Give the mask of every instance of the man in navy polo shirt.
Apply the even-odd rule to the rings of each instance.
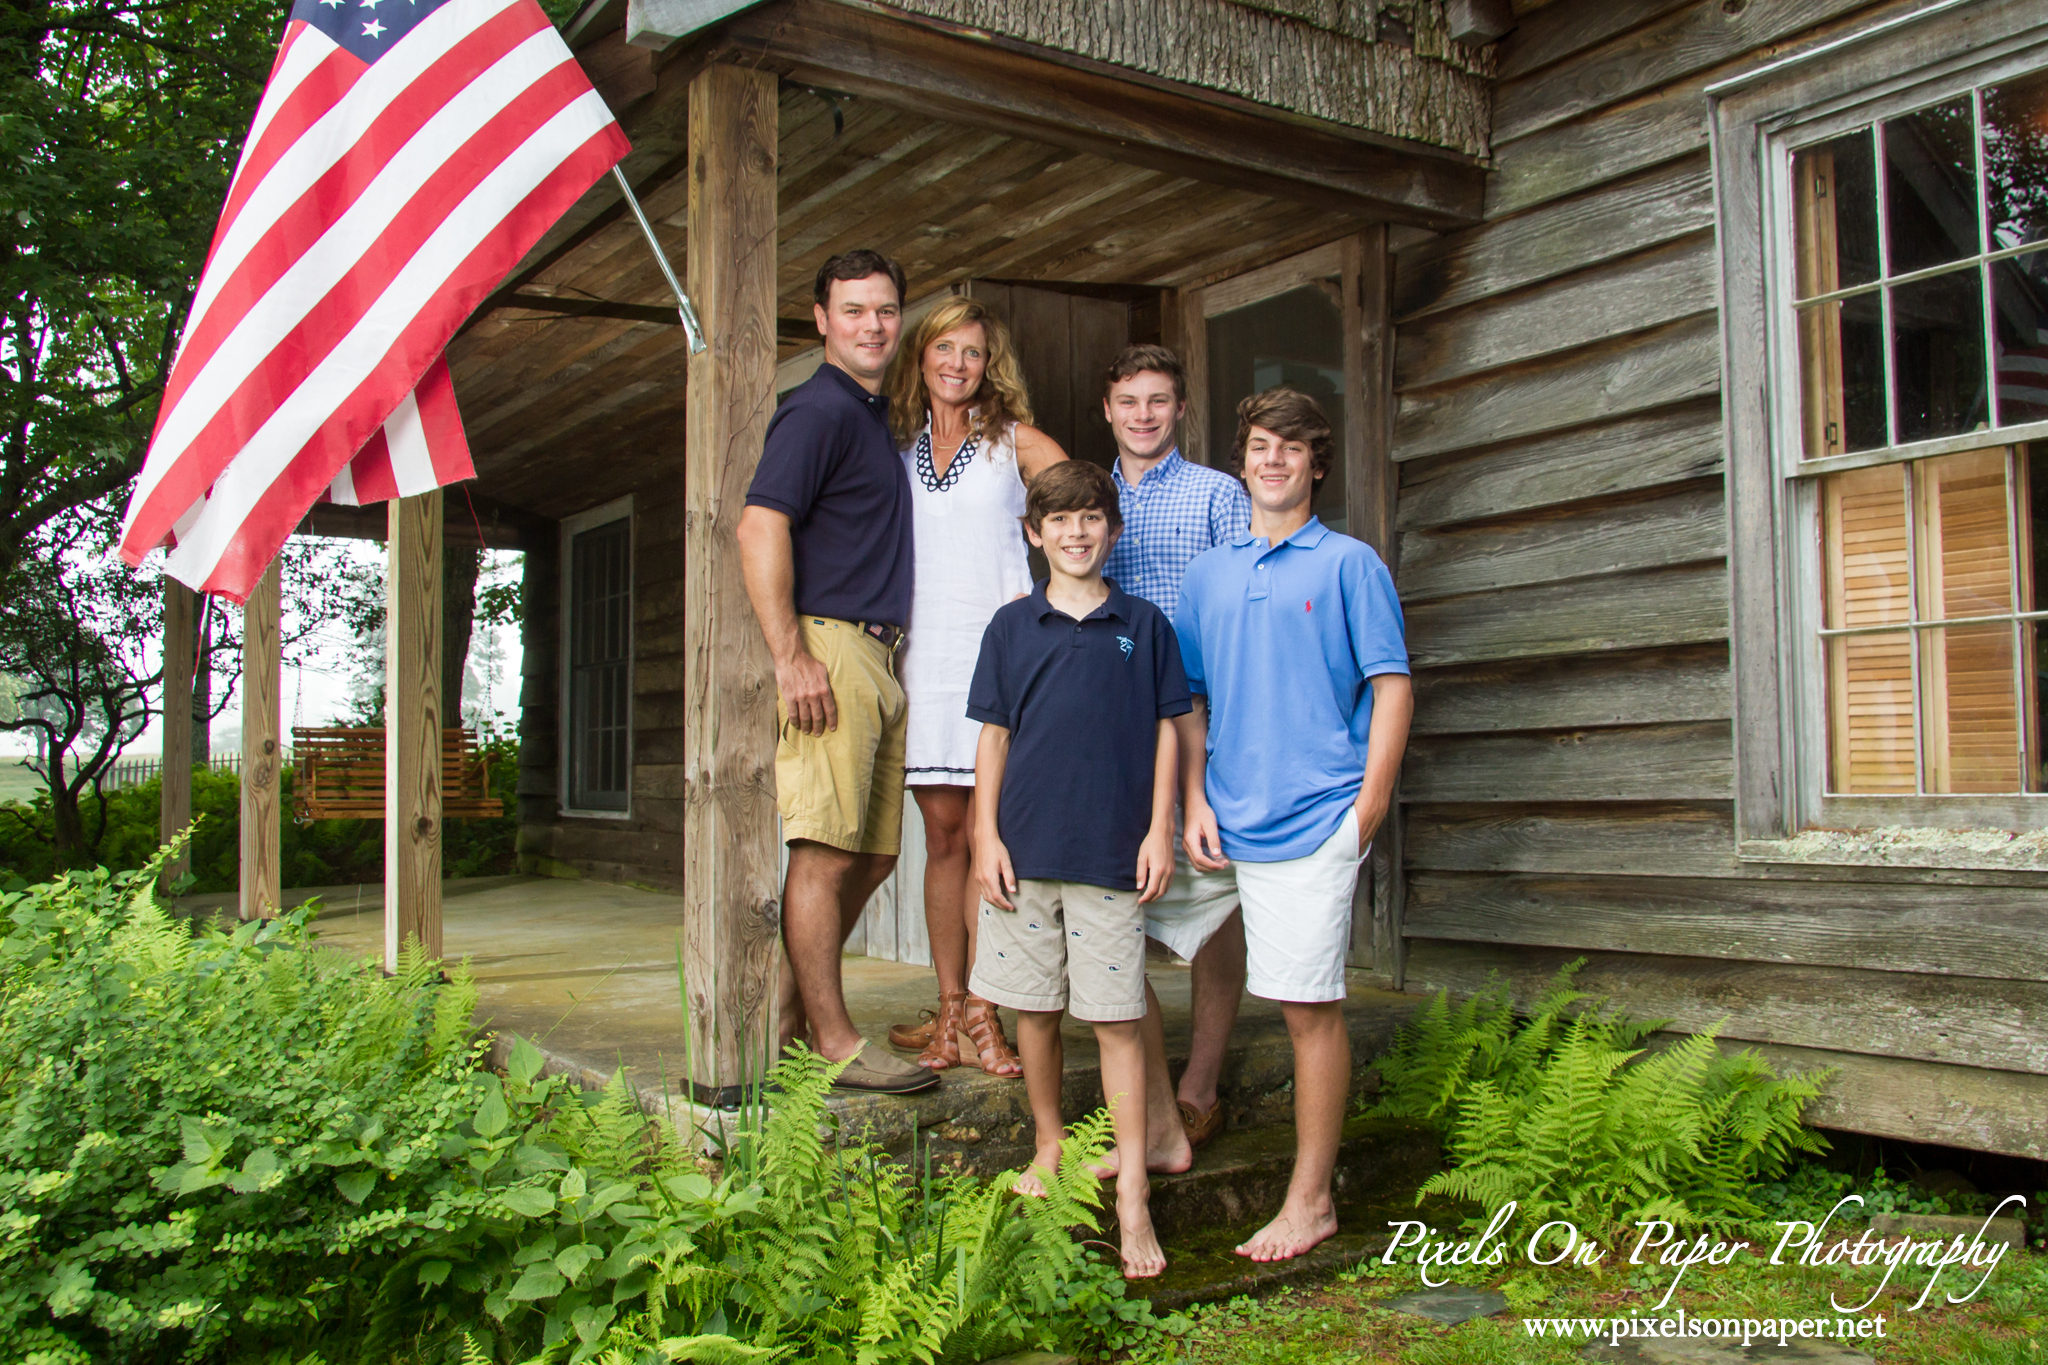
[[[840,953],[866,902],[894,867],[900,847],[907,706],[893,663],[910,615],[913,566],[909,478],[889,430],[883,380],[900,338],[904,278],[900,265],[865,249],[828,259],[814,279],[815,314],[826,362],[782,402],[769,423],[764,450],[737,528],[745,585],[773,658],[778,696],[777,801],[789,854],[783,901],[783,936],[790,970],[782,972],[781,1023],[784,1044],[808,1029],[813,1047],[829,1060],[846,1063],[836,1083],[843,1088],[906,1094],[938,1083],[938,1073],[910,1065],[860,1036],[844,1004]]]
[[[1300,1255],[1338,1230],[1331,1187],[1350,1077],[1350,1049],[1342,1014],[1352,901],[1360,862],[1389,805],[1413,710],[1401,611],[1390,573],[1370,546],[1325,527],[1310,511],[1316,484],[1331,465],[1331,427],[1313,398],[1281,387],[1248,397],[1238,407],[1237,449],[1253,504],[1250,530],[1198,557],[1188,569],[1175,622],[1191,689],[1208,700],[1208,748],[1182,755],[1187,850],[1198,866],[1234,862],[1247,944],[1248,989],[1281,1003],[1295,1054],[1296,1163],[1282,1210],[1237,1251],[1259,1262]]]
[[[1036,1130],[1033,1166],[1017,1183],[1021,1193],[1044,1194],[1039,1172],[1057,1170],[1063,1135],[1061,1013],[1094,1023],[1119,1157],[1116,1197],[1125,1275],[1133,1279],[1159,1274],[1165,1263],[1150,1221],[1146,1098],[1144,906],[1162,893],[1173,875],[1172,833],[1177,764],[1174,720],[1191,706],[1173,629],[1159,608],[1104,581],[1101,567],[1121,524],[1115,489],[1100,467],[1074,460],[1052,466],[1033,481],[1026,499],[1026,530],[1046,554],[1051,575],[1029,596],[999,608],[984,635],[966,712],[984,724],[976,755],[975,868],[984,898],[971,991],[1018,1011],[1020,1052]]]

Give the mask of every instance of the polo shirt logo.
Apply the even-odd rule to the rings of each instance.
[[[1128,660],[1132,656],[1134,649],[1134,641],[1126,636],[1116,636],[1117,641],[1124,656]]]

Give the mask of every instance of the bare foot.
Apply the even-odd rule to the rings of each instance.
[[[1193,1151],[1177,1117],[1163,1135],[1155,1137],[1150,1130],[1156,1126],[1148,1123],[1147,1172],[1154,1174],[1177,1174],[1189,1170],[1193,1163]],[[1102,1160],[1089,1166],[1089,1173],[1101,1180],[1113,1179],[1122,1170],[1118,1150],[1112,1147]]]
[[[1317,1207],[1299,1207],[1291,1199],[1272,1221],[1235,1249],[1236,1253],[1257,1262],[1269,1262],[1290,1259],[1306,1252],[1336,1233],[1338,1224],[1333,1208],[1326,1196]]]
[[[1048,1193],[1043,1180],[1056,1174],[1061,1156],[1061,1148],[1055,1144],[1049,1147],[1041,1145],[1036,1148],[1031,1162],[1018,1178],[1013,1187],[1016,1193],[1032,1198],[1046,1198]]]
[[[1166,1260],[1150,1217],[1148,1192],[1128,1194],[1119,1189],[1117,1204],[1120,1247],[1123,1273],[1126,1279],[1142,1279],[1156,1277],[1164,1271]]]

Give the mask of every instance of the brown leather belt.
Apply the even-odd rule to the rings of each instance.
[[[875,638],[893,653],[900,647],[906,636],[906,632],[900,627],[891,624],[862,622],[857,624],[858,629]]]

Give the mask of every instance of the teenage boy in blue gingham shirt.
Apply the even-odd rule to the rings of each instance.
[[[1158,345],[1135,345],[1122,351],[1105,374],[1104,412],[1119,451],[1110,469],[1125,526],[1103,571],[1118,587],[1155,604],[1171,618],[1179,602],[1183,575],[1195,557],[1245,531],[1252,507],[1243,483],[1224,471],[1189,461],[1179,453],[1175,439],[1185,412],[1186,380],[1175,353]],[[1234,874],[1228,867],[1200,868],[1190,862],[1176,830],[1176,876],[1166,892],[1147,907],[1146,935],[1190,963],[1191,1027],[1187,1062],[1176,1084],[1169,1071],[1161,1010],[1150,992],[1145,1029],[1148,1059],[1148,1166],[1155,1172],[1185,1172],[1192,1163],[1194,1150],[1220,1131],[1223,1115],[1217,1088],[1245,984],[1245,946]],[[1176,722],[1180,746],[1200,746],[1205,740],[1194,716]]]

